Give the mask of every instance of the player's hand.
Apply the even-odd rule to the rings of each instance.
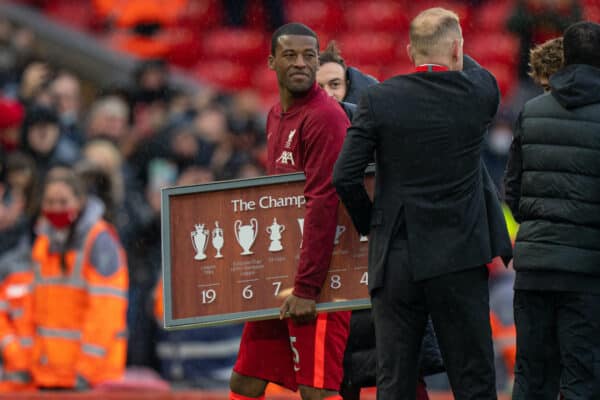
[[[292,294],[290,294],[284,301],[280,309],[280,319],[284,318],[287,312],[294,322],[299,323],[306,323],[316,319],[316,304],[315,300],[300,298]]]

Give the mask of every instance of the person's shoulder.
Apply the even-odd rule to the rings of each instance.
[[[311,122],[328,123],[337,120],[343,120],[347,119],[346,113],[337,100],[326,94],[323,90],[323,93],[318,94],[308,105],[305,115],[307,120]]]

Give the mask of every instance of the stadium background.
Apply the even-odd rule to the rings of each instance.
[[[473,0],[469,1],[347,0],[220,1],[216,0],[25,0],[0,3],[0,78],[1,102],[48,102],[60,112],[64,108],[53,95],[51,81],[65,70],[74,76],[80,91],[72,89],[76,122],[60,139],[71,140],[78,152],[72,163],[87,158],[86,142],[112,128],[120,150],[105,172],[110,176],[109,190],[116,223],[129,256],[130,286],[128,376],[124,383],[103,390],[152,388],[158,398],[212,398],[188,389],[221,390],[236,350],[240,327],[216,328],[182,334],[165,334],[155,324],[152,301],[160,264],[157,197],[161,186],[262,175],[265,158],[264,119],[269,106],[278,101],[276,75],[266,67],[271,28],[287,21],[302,21],[317,31],[323,49],[329,40],[336,40],[347,63],[381,80],[412,69],[405,52],[409,21],[419,10],[438,5],[454,10],[461,17],[466,51],[495,75],[503,96],[501,109],[491,132],[510,129],[523,102],[540,93],[527,76],[526,59],[530,46],[560,35],[567,24],[580,19],[600,21],[600,0]],[[492,266],[491,299],[499,326],[497,347],[500,393],[509,392],[511,347],[504,344],[511,341],[511,272]],[[114,113],[94,126],[92,113],[104,99],[122,98],[127,107],[126,114]],[[145,95],[141,74],[157,65],[168,83],[148,99]],[[506,156],[488,142],[484,156],[499,189]],[[197,377],[189,380],[185,353],[177,363],[172,356],[183,342],[196,344]],[[24,91],[28,73],[36,63],[47,72],[34,90]],[[448,398],[444,377],[434,377],[430,383],[434,399]],[[0,241],[10,242],[11,229],[0,229]],[[114,398],[147,398],[145,393],[129,394]],[[144,61],[162,59],[168,66]],[[185,391],[170,396],[170,387]],[[111,128],[101,128],[113,117]],[[184,148],[191,145],[193,154]]]

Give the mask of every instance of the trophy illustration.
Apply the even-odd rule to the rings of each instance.
[[[234,224],[234,230],[236,238],[243,251],[240,255],[249,255],[254,253],[250,249],[255,241],[258,230],[258,222],[256,218],[252,218],[249,225],[242,225],[242,220],[236,220]]]
[[[208,243],[209,231],[204,226],[204,224],[195,224],[195,231],[191,231],[191,238],[193,246],[197,254],[194,257],[195,260],[205,260],[207,257],[205,253],[206,247]]]
[[[360,235],[360,237],[359,241],[362,242],[368,242],[368,236],[362,235]]]
[[[345,226],[341,225],[337,225],[335,236],[334,245],[335,245],[339,244],[339,240],[341,235],[345,232],[346,228]]]
[[[282,235],[281,234],[285,229],[285,225],[278,224],[276,218],[274,218],[272,225],[267,227],[266,230],[270,235],[271,242],[268,250],[271,252],[277,252],[283,250],[281,242]]]
[[[301,234],[301,242],[299,247],[302,248],[303,229],[303,226],[304,218],[298,218],[297,220],[300,228]]]
[[[213,246],[217,251],[215,258],[223,258],[223,255],[221,254],[221,250],[224,244],[223,231],[223,229],[219,227],[219,222],[215,220],[215,227],[212,232],[212,244]]]

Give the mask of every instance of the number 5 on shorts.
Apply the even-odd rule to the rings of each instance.
[[[298,350],[295,348],[294,344],[297,340],[295,336],[291,336],[289,337],[290,341],[290,346],[293,353],[294,371],[297,372],[301,369],[300,368],[299,364],[300,362],[300,358]]]

